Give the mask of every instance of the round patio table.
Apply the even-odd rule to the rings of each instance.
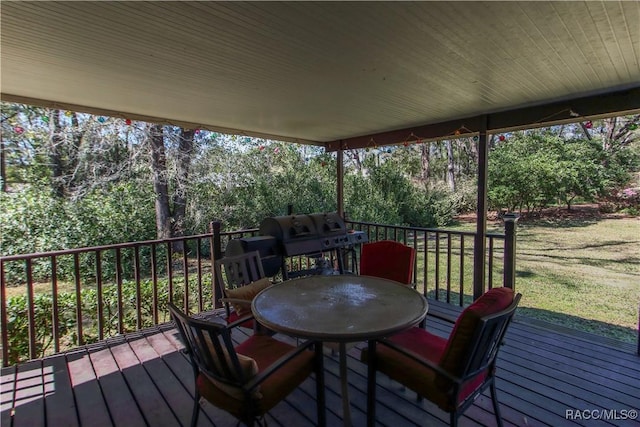
[[[417,325],[427,314],[428,304],[425,298],[412,288],[390,280],[367,276],[343,275],[313,276],[288,280],[265,289],[256,296],[252,303],[252,310],[256,320],[268,328],[293,337],[339,343],[340,371],[343,402],[343,420],[345,426],[351,426],[350,405],[348,394],[346,343],[380,338],[385,337]]]

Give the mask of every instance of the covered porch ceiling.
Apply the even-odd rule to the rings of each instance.
[[[426,140],[485,130],[494,132],[640,111],[640,1],[544,2],[111,2],[6,2],[1,3],[1,91],[3,100],[239,134],[321,145],[330,150],[399,143],[414,137]]]

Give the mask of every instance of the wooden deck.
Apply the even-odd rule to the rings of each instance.
[[[51,357],[32,361],[2,370],[1,426],[6,427],[112,426],[125,427],[148,426],[188,426],[191,416],[193,383],[191,367],[170,324],[119,337]],[[638,419],[620,419],[640,409],[640,357],[632,353],[633,346],[619,348],[581,336],[550,330],[516,318],[509,331],[499,359],[497,387],[505,426],[640,426]],[[417,402],[413,394],[379,374],[377,417],[379,425],[397,427],[420,425],[447,426],[449,416],[427,402]],[[314,379],[309,379],[268,415],[268,426],[315,426]],[[348,365],[354,426],[364,426],[366,413],[366,367],[358,361],[359,351],[358,347],[351,349]],[[341,405],[337,358],[326,352],[327,413],[329,426],[341,426]],[[462,426],[495,426],[489,397],[481,396],[460,421]],[[205,402],[199,426],[236,426],[236,420]],[[567,420],[564,414],[573,410],[605,411],[610,420]],[[451,329],[451,323],[429,316],[427,328],[445,336]],[[233,333],[238,342],[245,339],[247,331]],[[603,412],[589,412],[601,416]]]

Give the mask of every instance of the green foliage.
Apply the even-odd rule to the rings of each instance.
[[[118,335],[119,318],[118,313],[118,287],[113,283],[102,288],[102,300],[99,300],[97,289],[93,287],[84,287],[80,293],[82,316],[83,343],[91,343],[99,340],[98,305],[102,305],[103,315],[103,337]],[[7,330],[9,338],[9,364],[29,359],[28,311],[27,296],[22,295],[8,298],[7,305]],[[53,296],[49,293],[39,293],[34,296],[33,304],[34,310],[35,349],[37,358],[54,352],[53,331]],[[57,297],[58,319],[58,333],[61,349],[68,348],[78,345],[76,310],[77,298],[75,292],[58,292]],[[137,319],[137,287],[135,281],[124,281],[121,288],[123,332],[138,330]],[[151,280],[145,280],[140,283],[140,301],[142,322],[141,327],[148,327],[154,325],[153,301],[154,287]],[[157,281],[158,322],[163,323],[169,320],[167,305],[169,300],[168,279]],[[209,277],[202,277],[203,309],[208,310],[212,308],[211,282]],[[198,302],[198,286],[196,278],[189,278],[189,301],[192,310],[199,311]],[[172,300],[181,305],[184,298],[184,283],[175,284]]]
[[[631,147],[614,152],[604,151],[602,142],[597,139],[590,140],[582,138],[564,139],[546,132],[529,132],[511,135],[507,140],[498,144],[490,153],[488,198],[490,206],[494,209],[520,210],[525,209],[529,211],[543,208],[553,203],[560,202],[566,204],[569,209],[573,200],[594,201],[610,193],[629,180],[637,155]]]
[[[346,210],[350,218],[368,222],[425,227],[441,226],[450,223],[454,215],[458,213],[462,203],[460,197],[449,192],[445,187],[428,189],[416,184],[404,170],[399,160],[403,157],[387,159],[381,163],[373,156],[369,156],[365,161],[366,173],[353,173],[345,176],[345,202]]]
[[[135,240],[147,240],[155,238],[155,222],[152,197],[147,188],[130,183],[113,185],[109,191],[97,189],[82,199],[75,201],[66,200],[55,197],[45,188],[34,186],[27,186],[23,191],[15,193],[0,193],[0,220],[1,228],[0,251],[1,255],[23,254],[120,243]],[[73,257],[60,257],[58,261],[58,273],[60,279],[71,279],[74,271]],[[8,283],[21,283],[25,276],[23,266],[12,263],[7,266],[6,272]],[[33,264],[33,274],[36,279],[50,277],[50,263],[35,260]],[[81,258],[81,274],[85,277],[94,274],[92,259]],[[114,274],[113,254],[105,253],[105,274]],[[128,264],[122,268],[126,271],[133,271]]]
[[[263,218],[270,216],[285,215],[289,204],[293,205],[294,211],[302,213],[332,211],[336,209],[335,159],[331,156],[319,154],[318,149],[306,147],[298,149],[290,144],[253,140],[234,147],[224,147],[218,146],[206,153],[206,162],[195,165],[196,185],[192,192],[188,210],[191,229],[202,230],[213,219],[221,220],[227,229],[251,228],[257,226]]]

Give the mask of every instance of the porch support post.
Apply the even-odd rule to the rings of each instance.
[[[476,234],[474,240],[474,256],[473,279],[473,299],[476,300],[484,293],[485,275],[486,243],[486,222],[487,200],[488,153],[487,130],[487,123],[486,116],[484,116],[479,134],[478,147],[477,204]]]
[[[514,213],[508,213],[503,216],[505,230],[504,253],[504,258],[503,262],[504,268],[504,281],[503,286],[515,289],[516,261],[516,227],[519,216]]]
[[[344,153],[342,148],[337,151],[336,171],[337,175],[337,212],[343,219],[345,214],[344,209]]]

